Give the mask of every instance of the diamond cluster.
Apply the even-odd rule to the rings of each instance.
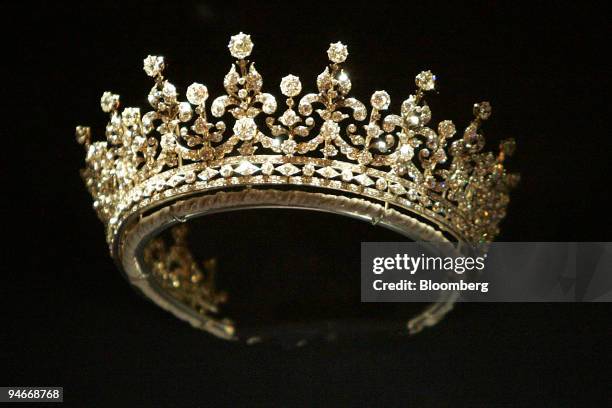
[[[106,91],[101,98],[101,110],[110,114],[105,141],[92,141],[89,127],[77,126],[76,139],[86,148],[86,167],[81,171],[85,182],[94,199],[94,207],[107,228],[107,238],[111,244],[119,225],[129,216],[178,195],[243,186],[295,185],[355,194],[392,205],[423,216],[459,239],[469,242],[491,241],[498,232],[498,224],[505,215],[509,191],[519,177],[504,170],[504,159],[514,152],[515,143],[511,138],[501,143],[499,153],[483,152],[484,142],[480,126],[491,116],[491,105],[485,101],[474,105],[474,118],[459,137],[452,121],[441,121],[436,128],[430,126],[431,112],[424,95],[436,87],[436,76],[427,70],[416,75],[416,91],[401,103],[399,113],[386,113],[393,103],[385,90],[374,91],[369,102],[370,108],[349,94],[352,84],[342,65],[349,56],[347,46],[339,42],[330,44],[327,54],[330,62],[316,78],[317,92],[302,94],[302,82],[296,75],[286,75],[280,82],[280,92],[287,99],[280,104],[272,94],[264,92],[262,77],[249,59],[254,45],[249,35],[241,33],[231,37],[228,48],[235,60],[223,81],[226,93],[212,100],[208,108],[209,93],[205,84],[193,83],[186,90],[186,101],[180,101],[177,88],[164,77],[164,57],[148,56],[144,61],[143,69],[155,81],[147,99],[153,110],[141,114],[140,108],[120,108],[120,96]]]

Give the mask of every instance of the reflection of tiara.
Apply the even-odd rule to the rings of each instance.
[[[212,116],[226,121],[211,121],[206,106],[208,95],[207,87],[195,82],[186,89],[187,102],[179,102],[176,87],[163,77],[164,61],[163,57],[149,56],[144,61],[144,71],[156,81],[147,98],[153,109],[141,116],[140,108],[125,108],[119,113],[119,96],[106,91],[101,100],[101,107],[112,116],[106,128],[106,142],[91,142],[90,128],[77,126],[77,139],[87,149],[86,166],[81,175],[94,199],[94,207],[107,228],[107,238],[112,252],[129,272],[130,266],[126,265],[126,245],[133,245],[133,233],[144,220],[142,215],[167,213],[164,223],[157,219],[151,230],[207,212],[211,204],[218,211],[238,208],[240,203],[228,198],[238,190],[249,188],[239,196],[251,207],[284,205],[288,207],[318,209],[386,221],[386,225],[415,238],[433,238],[424,231],[439,231],[450,239],[465,243],[488,242],[494,238],[508,203],[508,190],[518,181],[518,175],[506,173],[502,161],[515,150],[513,140],[502,141],[498,155],[481,152],[485,141],[479,130],[481,123],[491,115],[491,107],[486,101],[474,105],[475,118],[460,137],[453,140],[456,126],[450,121],[439,122],[437,131],[427,126],[432,114],[424,99],[425,92],[434,89],[436,77],[428,70],[416,76],[417,91],[401,103],[401,114],[383,114],[390,107],[390,97],[384,90],[372,93],[369,112],[362,102],[348,95],[352,83],[340,66],[348,56],[347,47],[340,43],[331,44],[327,52],[330,63],[316,79],[318,92],[305,94],[296,102],[302,90],[301,79],[292,75],[285,76],[279,85],[287,107],[280,108],[275,97],[263,91],[263,81],[253,62],[247,60],[254,46],[249,36],[241,33],[232,37],[229,44],[230,53],[237,59],[223,80],[227,94],[213,100],[209,110]],[[172,203],[207,196],[208,203],[185,208]],[[390,212],[401,226],[388,223]],[[272,189],[282,185],[282,191]]]

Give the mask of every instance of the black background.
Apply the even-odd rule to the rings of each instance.
[[[348,70],[356,97],[365,101],[376,88],[390,91],[393,108],[414,89],[413,76],[425,68],[437,73],[440,92],[428,98],[436,121],[452,118],[459,127],[469,122],[472,102],[491,99],[495,113],[485,128],[492,138],[515,136],[519,147],[512,164],[522,175],[522,183],[514,195],[499,241],[609,241],[607,208],[610,170],[605,90],[609,83],[607,14],[590,6],[564,10],[552,3],[505,6],[491,1],[453,7],[443,3],[411,2],[401,6],[377,2],[353,2],[348,4],[271,2],[199,2],[105,6],[37,5],[3,6],[5,51],[3,91],[2,177],[6,179],[2,202],[3,232],[2,311],[0,385],[63,385],[67,406],[124,406],[123,401],[150,406],[194,406],[277,403],[424,406],[572,406],[609,400],[610,308],[608,304],[462,304],[438,326],[410,339],[355,341],[286,350],[272,346],[250,347],[223,342],[197,331],[135,295],[109,258],[101,224],[97,221],[77,171],[82,165],[83,153],[72,137],[75,124],[89,124],[100,133],[107,117],[99,110],[99,96],[107,89],[121,94],[124,105],[144,106],[151,84],[140,68],[146,54],[163,54],[168,60],[167,76],[183,91],[191,81],[205,82],[213,95],[220,95],[223,76],[232,62],[226,47],[230,35],[243,31],[251,34],[256,44],[253,55],[267,90],[275,94],[280,78],[287,73],[299,74],[307,90],[314,90],[314,80],[324,65],[328,42],[340,40],[349,46]],[[345,253],[356,252],[361,238],[348,228],[335,232]]]

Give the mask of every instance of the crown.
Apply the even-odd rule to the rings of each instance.
[[[148,56],[144,61],[144,71],[155,81],[147,100],[153,109],[143,114],[139,108],[127,107],[120,110],[119,96],[107,91],[101,97],[101,108],[111,116],[105,131],[106,140],[92,142],[90,127],[76,127],[77,140],[86,148],[86,164],[82,176],[94,200],[94,207],[107,228],[107,238],[111,246],[122,223],[130,216],[187,195],[249,187],[285,186],[290,189],[313,189],[337,195],[351,195],[396,208],[426,220],[459,241],[475,243],[491,241],[498,233],[498,225],[505,215],[511,187],[518,181],[518,175],[507,172],[503,163],[516,147],[512,139],[502,140],[498,153],[482,152],[485,143],[480,126],[492,115],[488,101],[473,105],[474,118],[459,137],[453,122],[446,120],[434,127],[429,124],[432,114],[424,95],[436,87],[436,76],[427,70],[416,75],[416,91],[401,103],[399,113],[387,113],[392,101],[385,90],[377,90],[371,96],[368,106],[350,95],[351,81],[342,66],[348,55],[348,48],[340,42],[332,43],[327,51],[329,63],[316,79],[317,92],[302,94],[302,81],[295,75],[286,75],[280,82],[281,100],[264,91],[263,80],[250,58],[254,45],[249,35],[241,33],[231,37],[228,48],[235,60],[223,81],[226,94],[218,97],[208,106],[209,93],[205,85],[193,83],[186,90],[187,101],[181,101],[176,87],[164,77],[165,59],[159,56]]]

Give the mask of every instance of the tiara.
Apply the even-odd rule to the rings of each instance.
[[[416,91],[400,104],[399,113],[388,113],[392,100],[384,89],[373,92],[368,106],[350,95],[351,80],[342,67],[348,56],[348,48],[340,42],[330,44],[327,54],[329,63],[316,79],[317,92],[303,94],[300,77],[287,75],[280,82],[281,100],[264,91],[263,79],[250,58],[254,46],[249,34],[232,35],[228,47],[235,60],[223,81],[225,93],[208,104],[209,96],[207,86],[195,82],[186,89],[186,101],[181,101],[176,87],[164,77],[165,59],[157,55],[144,58],[144,70],[155,82],[147,97],[152,109],[143,114],[135,107],[120,108],[119,96],[105,91],[101,98],[101,109],[111,115],[105,130],[106,141],[92,141],[90,127],[77,126],[76,139],[86,149],[85,168],[80,172],[94,201],[95,210],[105,226],[110,251],[133,282],[155,301],[178,316],[225,338],[235,335],[232,326],[211,316],[225,297],[210,289],[210,280],[201,278],[207,274],[188,256],[172,262],[184,268],[182,275],[170,271],[169,253],[185,252],[182,229],[169,246],[154,239],[162,230],[207,213],[257,207],[284,207],[322,210],[367,219],[419,240],[446,240],[467,244],[489,242],[498,234],[500,221],[505,217],[510,190],[518,181],[518,176],[504,169],[504,159],[512,154],[516,144],[511,138],[501,141],[498,153],[483,152],[485,140],[480,127],[492,115],[489,102],[473,104],[474,118],[459,137],[452,121],[441,121],[436,128],[430,125],[432,114],[424,96],[435,88],[437,77],[428,70],[416,75]],[[432,325],[447,310],[451,300],[446,299],[420,319],[420,325]]]

